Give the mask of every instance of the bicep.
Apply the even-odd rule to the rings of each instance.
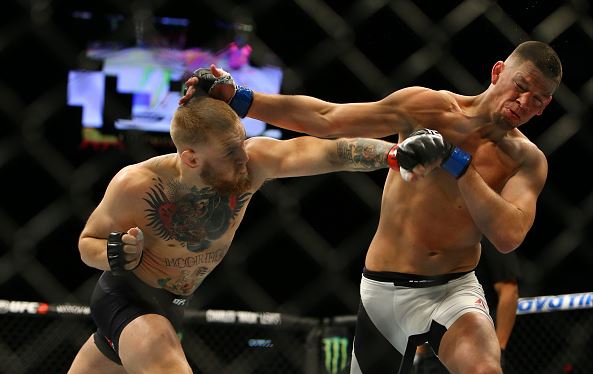
[[[104,206],[98,205],[88,218],[80,236],[81,239],[86,238],[106,238],[109,232],[118,231],[113,228],[115,220],[109,215],[109,211],[104,208]]]
[[[337,146],[335,141],[328,140],[312,137],[299,137],[293,139],[282,141],[271,139],[260,140],[256,148],[256,163],[261,175],[266,179],[270,179],[311,175],[319,174],[335,170],[336,164],[334,157],[337,153]]]
[[[329,122],[334,124],[333,128],[337,132],[331,137],[356,137],[379,138],[401,133],[409,133],[416,125],[418,114],[426,111],[427,108],[432,108],[430,101],[442,96],[434,91],[419,87],[408,87],[394,92],[379,101],[374,102],[339,104],[333,106],[326,116]]]
[[[525,165],[513,176],[508,180],[501,192],[501,197],[513,205],[525,215],[531,225],[535,218],[536,205],[538,197],[544,186],[547,175],[547,164],[544,157],[543,162],[536,163],[533,165]]]
[[[135,200],[139,198],[126,178],[130,178],[120,175],[116,175],[109,184],[102,199],[89,217],[80,237],[90,237],[105,238],[110,232],[117,231],[126,231],[131,227],[135,226],[133,215],[134,209],[133,205]]]

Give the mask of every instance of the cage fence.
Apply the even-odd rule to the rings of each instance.
[[[319,319],[276,313],[224,310],[204,310],[187,309],[182,343],[193,372],[207,374],[341,374],[349,372],[356,316],[350,315]],[[561,373],[593,373],[593,356],[590,351],[593,346],[593,292],[561,295],[520,298],[518,306],[516,324],[506,354],[506,373],[546,374]],[[39,302],[0,300],[0,374],[66,373],[79,348],[94,331],[89,306],[69,304],[50,304]]]

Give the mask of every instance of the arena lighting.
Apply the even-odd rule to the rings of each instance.
[[[271,66],[254,67],[250,64],[251,46],[239,38],[220,50],[214,51],[198,47],[182,48],[180,40],[184,40],[190,20],[170,17],[155,17],[152,21],[154,27],[159,33],[157,42],[150,44],[143,39],[137,40],[135,46],[125,46],[117,42],[104,40],[90,41],[85,53],[87,58],[98,62],[101,67],[97,71],[81,70],[72,70],[68,72],[67,104],[82,108],[81,126],[83,143],[88,144],[119,144],[129,131],[150,133],[154,137],[167,138],[171,119],[176,108],[186,80],[195,69],[215,64],[232,74],[237,84],[248,87],[259,92],[279,93],[283,74],[279,67]],[[83,29],[106,23],[116,30],[124,20],[121,15],[98,16],[88,12],[75,12],[73,16]],[[243,121],[248,137],[261,135],[277,138],[282,138],[281,130],[269,128],[261,121],[245,117]]]

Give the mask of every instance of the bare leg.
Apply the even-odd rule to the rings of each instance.
[[[68,374],[90,374],[94,373],[109,374],[125,374],[126,372],[123,367],[115,363],[109,359],[102,353],[98,349],[94,342],[92,334],[91,336],[80,349],[72,364]]]
[[[457,374],[498,374],[503,373],[500,364],[500,349],[493,325],[488,318],[480,313],[470,312],[463,315],[456,321],[453,324],[444,335],[439,348],[439,358],[452,373]]]
[[[164,373],[192,373],[191,367],[187,361],[180,342],[172,325],[164,316],[153,314],[146,314],[135,319],[124,328],[119,339],[119,354],[123,364],[128,373],[149,373],[153,374]]]

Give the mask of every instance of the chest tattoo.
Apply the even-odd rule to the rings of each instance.
[[[238,196],[234,195],[225,196],[220,194],[211,188],[186,187],[178,183],[169,183],[166,190],[163,182],[160,178],[155,180],[155,184],[147,193],[147,197],[142,199],[148,203],[149,208],[145,210],[148,221],[148,226],[152,228],[159,237],[165,240],[176,240],[184,244],[190,252],[199,252],[209,248],[211,242],[221,237],[228,229],[252,193],[244,193]]]

